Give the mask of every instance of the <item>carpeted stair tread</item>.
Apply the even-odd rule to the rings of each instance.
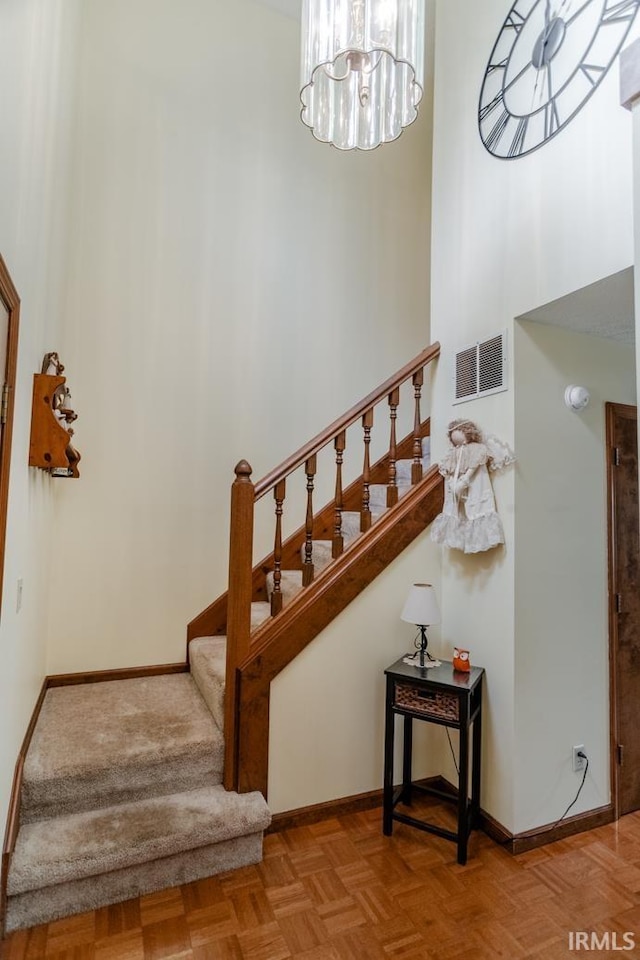
[[[312,547],[311,560],[314,566],[314,575],[320,573],[332,560],[332,540],[312,540]],[[300,553],[302,563],[305,563],[305,544],[303,544]]]
[[[344,511],[342,514],[342,533],[344,540],[345,547],[352,540],[361,535],[360,524],[361,526],[361,514],[357,511]],[[374,522],[386,511],[386,507],[371,507],[372,522]]]
[[[280,587],[284,604],[291,600],[294,596],[298,594],[302,588],[302,570],[281,570],[281,578]],[[274,588],[274,573],[271,572],[266,575],[266,586],[268,597],[272,595]]]
[[[396,481],[399,486],[411,486],[412,469],[413,463],[413,459],[401,459],[396,462]],[[430,467],[430,438],[423,438],[422,444],[423,454],[421,461],[424,475]]]
[[[226,651],[227,645],[225,636],[215,636],[193,639],[189,645],[189,657],[191,674],[201,694],[220,730],[224,731],[224,696],[226,672]],[[269,608],[269,604],[264,603],[265,607]]]
[[[189,791],[27,824],[21,827],[12,859],[7,891],[10,896],[104,873],[262,831],[269,825],[271,817],[264,798],[258,792],[242,794],[225,791],[221,784]]]
[[[263,831],[181,852],[107,873],[28,892],[10,897],[7,904],[6,921],[7,932],[53,921],[162,890],[183,885],[224,872],[259,863],[262,859]],[[123,960],[134,956],[123,948],[123,955],[108,954],[115,960]]]
[[[371,511],[387,508],[387,496],[388,486],[385,484],[372,484],[369,489],[370,499],[369,503]],[[411,483],[397,483],[398,497],[399,499],[411,489]]]
[[[51,688],[47,693],[25,763],[21,815],[24,822],[162,794],[174,793],[221,780],[224,748],[223,736],[190,675],[185,673]]]
[[[256,629],[271,616],[271,607],[269,602],[263,601],[259,602],[252,602],[251,607],[251,631]]]

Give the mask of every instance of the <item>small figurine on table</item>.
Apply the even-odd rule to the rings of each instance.
[[[515,458],[508,446],[494,437],[484,437],[479,427],[470,420],[458,419],[449,423],[448,432],[451,448],[439,465],[439,470],[445,479],[445,499],[443,511],[433,522],[431,536],[434,541],[467,553],[475,553],[485,551],[504,543],[504,533],[500,518],[496,511],[495,501],[489,471],[494,471],[514,462]]]

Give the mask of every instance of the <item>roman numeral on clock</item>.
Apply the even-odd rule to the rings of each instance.
[[[557,105],[555,100],[551,100],[545,105],[544,112],[544,121],[545,139],[547,139],[553,135],[560,127],[560,120],[558,112]]]
[[[509,61],[509,57],[505,57],[503,60],[497,63],[490,63],[487,68],[487,74],[492,73],[499,69],[506,70]]]
[[[529,119],[528,117],[522,117],[519,121],[513,139],[509,148],[508,155],[511,158],[518,156],[523,150]]]
[[[525,19],[516,9],[512,9],[505,22],[505,28],[514,29],[517,35],[524,25]]]
[[[511,116],[507,110],[505,109],[490,131],[486,139],[486,144],[490,149],[496,147],[503,135]]]
[[[580,66],[580,70],[588,80],[592,86],[596,86],[605,72],[605,67],[592,64],[582,63]]]
[[[504,106],[504,92],[501,90],[490,102],[480,109],[479,118],[482,121],[493,112],[499,106]]]

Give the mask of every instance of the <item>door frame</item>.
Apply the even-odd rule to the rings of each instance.
[[[20,303],[19,297],[4,260],[0,254],[0,297],[8,312],[7,357],[3,380],[0,380],[0,391],[5,383],[7,392],[6,418],[0,441],[0,612],[2,603],[2,592],[4,571],[9,481],[11,458],[17,367]]]
[[[611,799],[615,820],[619,819],[619,806],[620,766],[618,762],[618,726],[617,703],[618,690],[617,677],[617,662],[616,658],[618,642],[617,628],[618,624],[615,597],[615,590],[617,577],[615,532],[616,528],[616,504],[614,490],[614,472],[616,468],[614,454],[614,432],[615,418],[619,417],[637,420],[638,411],[636,406],[632,405],[608,402],[605,404],[607,479],[607,536],[608,558],[608,612],[609,634],[609,676],[610,718],[610,781]]]

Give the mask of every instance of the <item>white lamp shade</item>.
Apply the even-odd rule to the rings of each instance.
[[[397,138],[405,127],[415,120],[423,91],[425,0],[303,0],[302,21],[301,96],[301,118],[311,129],[316,138],[342,149],[370,149]]]
[[[440,624],[440,612],[435,591],[432,585],[423,583],[413,584],[410,590],[401,615],[401,620],[417,625],[424,626]]]

